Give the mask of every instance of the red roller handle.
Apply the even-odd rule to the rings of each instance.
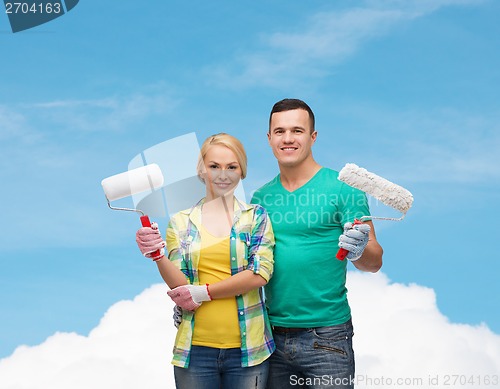
[[[336,256],[337,259],[340,260],[344,260],[347,255],[349,252],[349,251],[343,248],[340,248],[337,253]]]
[[[146,215],[144,215],[140,217],[141,223],[143,227],[151,227],[151,223],[149,217]]]
[[[344,260],[347,255],[348,255],[349,251],[343,248],[340,248],[337,253],[335,257],[339,260]],[[361,220],[355,219],[353,223],[353,225],[360,224],[362,224]]]
[[[144,215],[140,217],[141,223],[143,227],[151,227],[151,223],[149,217],[146,215]],[[160,250],[157,250],[151,254],[153,259],[154,258],[158,256],[161,255]]]

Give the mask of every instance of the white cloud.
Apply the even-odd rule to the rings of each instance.
[[[475,326],[452,323],[438,311],[434,290],[420,286],[390,283],[385,275],[380,273],[375,275],[350,272],[348,276],[349,298],[353,309],[358,387],[384,387],[380,380],[393,380],[393,384],[385,387],[394,387],[397,379],[422,379],[425,385],[418,385],[418,380],[398,387],[429,387],[426,380],[438,378],[441,385],[431,387],[443,388],[447,376],[480,377],[483,381],[500,372],[500,335],[491,332],[485,324]],[[57,333],[40,345],[33,347],[20,347],[10,356],[0,361],[0,375],[3,389],[34,389],[45,388],[58,389],[103,388],[137,389],[146,385],[148,389],[173,388],[173,369],[170,364],[171,352],[175,331],[172,322],[172,304],[166,294],[166,285],[155,285],[143,292],[132,301],[122,301],[112,306],[95,329],[87,337],[71,333]],[[461,388],[472,388],[478,385],[464,384]]]
[[[318,130],[319,142],[316,146],[318,154],[322,153],[328,164],[337,164],[341,161],[353,162],[404,186],[422,183],[461,184],[467,183],[491,185],[500,180],[500,158],[498,154],[491,151],[500,148],[500,111],[490,111],[458,110],[453,108],[411,109],[395,109],[377,105],[358,102],[354,104],[338,104],[335,109],[332,122],[323,124]],[[327,139],[338,136],[339,132],[343,134],[343,143],[350,146],[341,148],[333,155],[321,144]],[[349,128],[339,128],[335,121],[336,116],[356,118]]]
[[[173,306],[167,294],[166,285],[155,285],[143,292],[132,301],[122,301],[112,306],[95,329],[87,337],[72,333],[57,333],[50,337],[43,343],[34,347],[21,346],[9,357],[0,361],[1,389],[38,389],[42,388],[61,389],[115,388],[126,389],[175,387],[167,384],[173,381],[173,371],[170,361],[175,329],[171,319]]]
[[[370,7],[386,9],[389,8],[395,8],[400,9],[417,14],[429,13],[446,6],[477,5],[489,0],[366,0],[365,4]]]
[[[413,284],[409,285],[390,283],[383,273],[372,275],[351,271],[348,284],[355,328],[355,344],[358,380],[359,388],[375,386],[366,384],[366,378],[379,379],[383,377],[390,378],[395,382],[400,378],[415,379],[413,385],[399,385],[399,387],[418,387],[418,378],[422,379],[424,383],[421,387],[432,387],[427,382],[429,378],[439,377],[440,385],[435,387],[444,388],[447,376],[457,375],[490,378],[500,371],[500,335],[493,333],[484,323],[476,326],[452,323],[437,309],[436,296],[432,289]],[[478,386],[467,383],[460,388],[472,388]]]
[[[171,113],[178,106],[178,102],[167,94],[154,88],[150,93],[139,93],[123,96],[113,96],[100,99],[78,100],[57,100],[26,105],[24,108],[32,110],[34,115],[40,115],[46,120],[64,126],[65,131],[116,131],[123,132],[132,122],[141,120],[151,115],[162,115]]]
[[[321,77],[330,72],[332,66],[352,56],[365,42],[387,33],[398,24],[429,14],[444,6],[478,4],[478,1],[470,0],[412,1],[390,0],[366,1],[363,7],[319,12],[306,17],[297,29],[265,35],[261,36],[261,48],[255,52],[235,54],[233,60],[227,61],[222,65],[205,68],[209,80],[221,86],[238,88],[264,85],[278,87],[284,85],[289,86],[289,81],[299,82],[305,78]]]
[[[358,8],[339,12],[324,12],[315,14],[309,17],[305,24],[308,28],[303,28],[298,32],[279,32],[263,37],[263,48],[258,52],[242,54],[235,58],[232,64],[206,69],[215,75],[215,81],[223,85],[231,85],[235,87],[245,87],[259,85],[279,86],[298,75],[302,78],[324,76],[328,71],[326,66],[338,63],[353,54],[364,41],[379,35],[390,26],[401,19],[405,15],[397,11]]]
[[[27,120],[25,116],[11,107],[6,105],[0,105],[0,124],[1,128],[0,133],[0,141],[5,142],[10,141],[14,139],[19,140],[24,143],[28,143],[30,144],[40,139],[43,135],[38,132],[33,130],[27,122]]]
[[[36,108],[61,108],[68,109],[66,108],[88,107],[107,108],[116,109],[119,105],[116,99],[110,98],[102,98],[104,99],[88,100],[57,100],[48,102],[36,103],[28,106]]]
[[[393,136],[386,136],[386,143],[393,151],[388,153],[388,157],[400,158],[407,170],[400,175],[413,182],[480,183],[490,184],[500,179],[500,172],[497,167],[500,163],[500,157],[490,151],[500,147],[500,127],[498,123],[499,112],[461,112],[451,109],[420,112],[396,112],[386,115],[382,112],[374,113],[372,118],[382,129],[386,129]]]

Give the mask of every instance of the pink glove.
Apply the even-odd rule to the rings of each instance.
[[[184,285],[177,287],[172,290],[168,291],[167,293],[175,303],[183,309],[191,311],[195,310],[200,306],[203,301],[210,301],[212,300],[208,290],[208,284],[204,285]]]
[[[151,258],[155,261],[159,260],[164,256],[166,244],[165,244],[159,231],[157,223],[152,223],[150,227],[143,227],[138,230],[136,234],[136,241],[141,252],[146,258]],[[153,257],[152,254],[159,249],[160,254]]]

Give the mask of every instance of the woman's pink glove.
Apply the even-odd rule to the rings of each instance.
[[[212,300],[209,293],[208,285],[183,285],[175,288],[167,292],[167,293],[176,304],[183,309],[191,311],[195,310],[200,306],[203,301],[208,301]]]
[[[150,258],[156,261],[162,258],[165,253],[165,249],[166,245],[158,229],[157,223],[152,223],[150,227],[143,227],[138,230],[136,234],[136,241],[141,252],[145,257]],[[152,254],[159,250],[159,254],[154,256]]]

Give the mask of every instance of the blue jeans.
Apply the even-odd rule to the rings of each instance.
[[[285,333],[274,330],[273,334],[276,345],[276,351],[270,356],[270,368],[267,389],[292,389],[305,388],[318,389],[335,388],[350,389],[354,388],[354,373],[355,369],[354,354],[352,346],[353,328],[351,320],[340,325],[325,327],[312,328],[297,332],[289,332]]]
[[[250,367],[241,367],[241,348],[222,349],[198,346],[192,346],[189,367],[185,368],[174,366],[174,375],[177,389],[264,389],[267,381],[269,366],[269,359],[258,365]]]

